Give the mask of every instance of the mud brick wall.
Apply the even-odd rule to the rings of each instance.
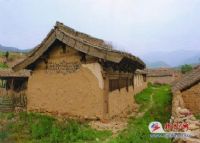
[[[66,53],[63,53],[62,48],[56,46],[50,51],[47,67],[43,61],[37,63],[37,65],[31,77],[29,78],[27,96],[28,99],[27,108],[30,111],[36,111],[50,113],[56,113],[60,115],[64,115],[79,116],[87,118],[93,118],[97,117],[101,118],[103,110],[103,89],[100,88],[100,84],[98,79],[96,75],[88,68],[87,64],[84,66],[81,65],[79,53],[71,48],[67,49]],[[101,72],[100,69],[91,69],[96,70],[95,73]],[[73,65],[75,65],[75,69]]]
[[[137,86],[133,88],[132,86],[129,86],[129,91],[127,92],[126,88],[124,88],[119,91],[120,90],[116,90],[114,91],[109,93],[109,111],[110,117],[112,117],[118,115],[122,113],[125,114],[129,112],[131,112],[135,109],[137,105],[136,104],[133,96],[145,89],[147,87],[147,83],[145,81],[144,83]]]
[[[175,79],[175,77],[173,76],[147,76],[147,81],[153,83],[167,84],[171,84]]]
[[[191,109],[189,110],[193,113],[200,113],[200,83],[199,83],[194,86],[182,92],[182,95],[186,108]]]

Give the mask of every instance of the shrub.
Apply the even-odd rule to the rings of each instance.
[[[51,131],[53,122],[52,118],[50,118],[45,116],[41,116],[36,122],[32,123],[31,128],[31,136],[36,139],[41,139],[43,137],[49,136]]]
[[[7,137],[8,136],[8,132],[4,130],[1,130],[0,133],[0,141],[5,140]]]
[[[79,131],[80,126],[79,126],[78,122],[72,121],[74,120],[69,120],[65,128],[64,129],[64,140],[66,141],[70,141],[68,140],[73,141],[77,140],[77,135]]]
[[[85,141],[89,141],[90,139],[90,141],[98,139],[102,139],[103,138],[111,135],[112,133],[109,131],[97,131],[91,128],[86,124],[81,124],[76,121],[70,120],[67,124],[65,128],[64,129],[64,142],[69,142],[82,141],[80,140]]]
[[[7,116],[7,118],[8,120],[14,118],[15,114],[14,116],[14,113],[10,112],[12,113],[8,113]]]
[[[181,68],[181,72],[184,74],[191,71],[193,69],[191,65],[185,64],[186,65],[182,65]]]
[[[60,127],[55,125],[53,125],[50,136],[50,139],[51,143],[58,143],[62,141],[62,131]]]
[[[73,120],[63,121],[59,121],[49,116],[44,115],[37,113],[33,113],[21,112],[17,115],[18,114],[0,114],[0,118],[9,120],[13,118],[13,115],[15,115],[15,120],[12,121],[14,122],[8,122],[8,123],[5,127],[5,131],[1,132],[0,133],[0,140],[2,139],[6,139],[8,136],[9,132],[9,136],[16,139],[20,142],[41,143],[62,143],[81,142],[96,141],[107,137],[111,135],[111,132],[107,131],[98,131],[90,127],[85,123],[80,123],[77,121]]]
[[[0,64],[0,68],[8,68],[8,65],[1,63]]]

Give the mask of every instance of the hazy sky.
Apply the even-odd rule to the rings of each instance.
[[[17,47],[23,49],[28,48],[32,48],[41,42],[46,35],[55,24],[56,20],[62,22],[66,25],[99,38],[109,41],[111,41],[120,49],[128,51],[132,53],[141,54],[147,53],[153,51],[163,51],[186,50],[200,50],[200,0],[0,0],[0,44],[4,45]]]

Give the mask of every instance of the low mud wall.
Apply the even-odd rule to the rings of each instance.
[[[177,133],[177,131],[181,132],[185,132],[191,135],[191,137],[190,138],[186,138],[174,139],[173,142],[176,143],[199,143],[200,141],[200,124],[199,120],[196,119],[190,110],[185,107],[185,104],[182,95],[183,94],[179,91],[173,91],[172,109],[172,115],[171,119],[172,123],[184,123],[188,124],[188,130],[184,130],[178,129],[180,130],[175,130]]]
[[[186,90],[182,92],[182,96],[185,104],[185,107],[189,109],[192,113],[197,114],[199,114],[200,112],[200,83],[197,84]]]
[[[109,93],[109,111],[110,117],[112,117],[120,115],[125,115],[129,114],[129,113],[134,111],[137,107],[137,106],[134,100],[134,95],[135,95],[143,90],[147,87],[147,83],[143,82],[145,83],[141,84],[133,89],[132,85],[131,87],[130,85],[128,92],[125,87],[119,91],[120,90],[116,90],[114,91]]]

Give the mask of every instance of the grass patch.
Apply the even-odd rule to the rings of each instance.
[[[200,120],[200,114],[197,114],[195,115],[196,119]]]
[[[154,121],[158,121],[162,123],[163,124],[167,122],[169,122],[171,109],[171,97],[170,86],[166,85],[149,85],[149,87],[135,97],[136,102],[140,104],[140,111],[144,110],[149,106],[150,102],[150,95],[153,94],[153,103],[151,108],[145,113],[143,117],[136,118],[132,118],[129,120],[129,124],[127,129],[120,133],[119,136],[110,140],[109,143],[171,143],[170,139],[160,138],[150,138],[150,133],[148,129],[148,126],[150,122]]]
[[[0,68],[4,68],[2,69],[7,68],[8,68],[8,65],[4,64],[5,63],[0,63]]]
[[[33,113],[27,113],[23,112],[21,113],[13,115],[16,117],[12,117],[9,113],[9,115],[5,114],[0,116],[1,118],[0,119],[6,119],[7,117],[11,117],[17,121],[7,123],[7,126],[4,128],[6,132],[0,132],[0,138],[2,138],[2,140],[6,138],[16,141],[20,143],[61,143],[82,142],[92,142],[101,141],[113,134],[109,131],[98,131],[91,128],[86,124],[88,123],[80,123],[77,121],[71,120],[59,121],[49,116]]]
[[[4,130],[0,130],[0,141],[1,141],[5,140],[8,136],[8,132]]]
[[[0,143],[2,139],[3,140],[19,143],[89,143],[103,142],[110,143],[171,143],[170,139],[158,138],[150,138],[150,133],[148,129],[149,123],[153,121],[158,121],[163,124],[169,122],[171,109],[171,97],[170,86],[166,85],[149,85],[147,89],[140,93],[135,96],[135,99],[138,104],[140,104],[140,111],[146,111],[143,117],[133,118],[129,118],[128,128],[123,131],[116,137],[111,137],[112,133],[109,131],[98,131],[89,127],[88,123],[81,123],[77,121],[73,120],[67,120],[59,121],[52,117],[35,113],[28,113],[24,112],[16,114],[17,113],[0,113],[0,121],[8,120],[5,127],[0,131]],[[151,101],[150,95],[152,95],[152,99]],[[150,107],[150,102],[154,103],[152,103]]]
[[[150,87],[143,90],[143,91],[135,96],[135,99],[136,103],[140,105],[139,111],[141,112],[146,109],[149,105],[150,100],[150,96],[153,92],[152,88]]]

